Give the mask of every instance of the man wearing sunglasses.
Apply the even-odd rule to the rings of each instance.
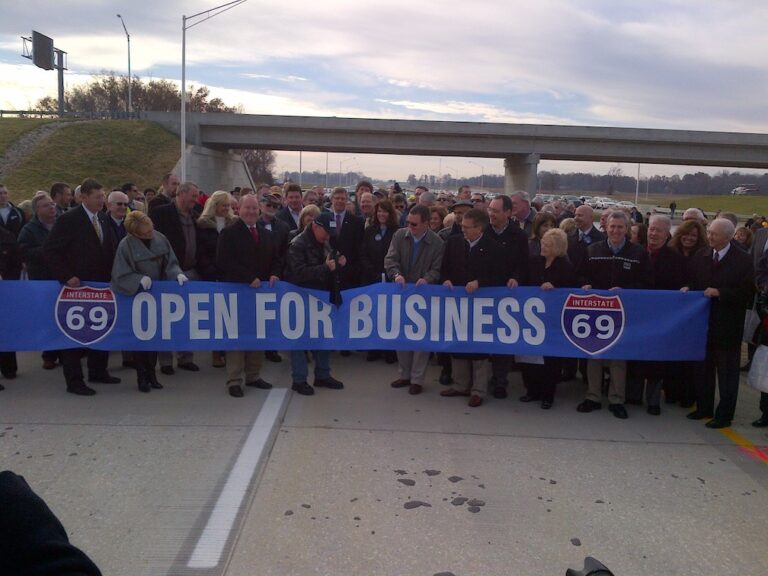
[[[116,240],[115,245],[119,243],[124,238],[126,234],[124,222],[129,206],[129,198],[125,193],[118,191],[114,191],[109,194],[107,201],[107,210],[109,214],[108,222]]]

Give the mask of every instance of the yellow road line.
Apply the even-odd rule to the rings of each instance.
[[[760,448],[756,446],[746,438],[730,428],[719,429],[722,434],[742,449],[746,453],[752,457],[757,459],[768,465],[768,451]]]

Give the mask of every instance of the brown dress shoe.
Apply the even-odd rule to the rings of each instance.
[[[441,391],[440,394],[441,396],[446,397],[464,396],[465,397],[471,394],[467,391],[460,391],[453,388],[449,388]]]
[[[477,395],[472,395],[469,400],[468,402],[468,406],[471,407],[477,407],[481,406],[483,402],[483,398]]]
[[[220,368],[225,366],[225,360],[224,353],[220,351],[212,351],[212,367]]]
[[[396,388],[401,388],[410,386],[411,384],[410,380],[406,379],[400,379],[396,380],[391,383],[391,387]]]
[[[56,364],[55,360],[45,359],[42,366],[44,370],[51,370],[56,368]]]
[[[410,384],[409,391],[407,392],[411,395],[416,395],[421,393],[423,389],[422,385],[418,384]]]

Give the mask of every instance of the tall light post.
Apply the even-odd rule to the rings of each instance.
[[[481,168],[481,184],[480,188],[484,190],[484,166],[476,162],[472,161],[467,162],[475,165]]]
[[[347,162],[351,160],[355,160],[356,158],[355,156],[342,160],[340,160],[339,165],[339,186],[341,186],[342,170],[342,165]]]
[[[459,180],[459,174],[458,169],[455,168],[451,166],[446,166],[444,167],[448,170],[454,171],[455,172],[455,176],[456,186],[458,190]],[[450,188],[450,178],[448,184]]]
[[[117,14],[116,16],[120,19],[126,35],[127,40],[128,56],[128,107],[129,119],[132,112],[132,91],[131,86],[132,82],[131,69],[131,59],[130,40],[130,36],[128,32],[124,21],[121,15]]]
[[[181,92],[181,182],[186,181],[186,90],[185,73],[186,51],[186,31],[201,23],[233,8],[234,8],[248,0],[235,0],[188,17],[184,15],[182,17],[182,69]],[[205,17],[188,25],[188,21],[191,21],[204,15]]]

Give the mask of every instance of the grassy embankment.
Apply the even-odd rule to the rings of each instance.
[[[52,182],[61,181],[70,183],[73,187],[87,177],[94,177],[108,189],[130,181],[142,188],[148,186],[158,186],[163,175],[174,168],[179,156],[179,141],[178,137],[154,123],[143,121],[120,121],[102,120],[72,123],[59,129],[24,158],[5,179],[14,202],[29,198],[39,189],[49,189]],[[0,134],[4,134],[4,119],[0,123]]]
[[[4,155],[9,146],[16,140],[25,133],[30,131],[38,127],[43,124],[51,122],[51,120],[45,119],[11,118],[0,118],[0,156]]]

